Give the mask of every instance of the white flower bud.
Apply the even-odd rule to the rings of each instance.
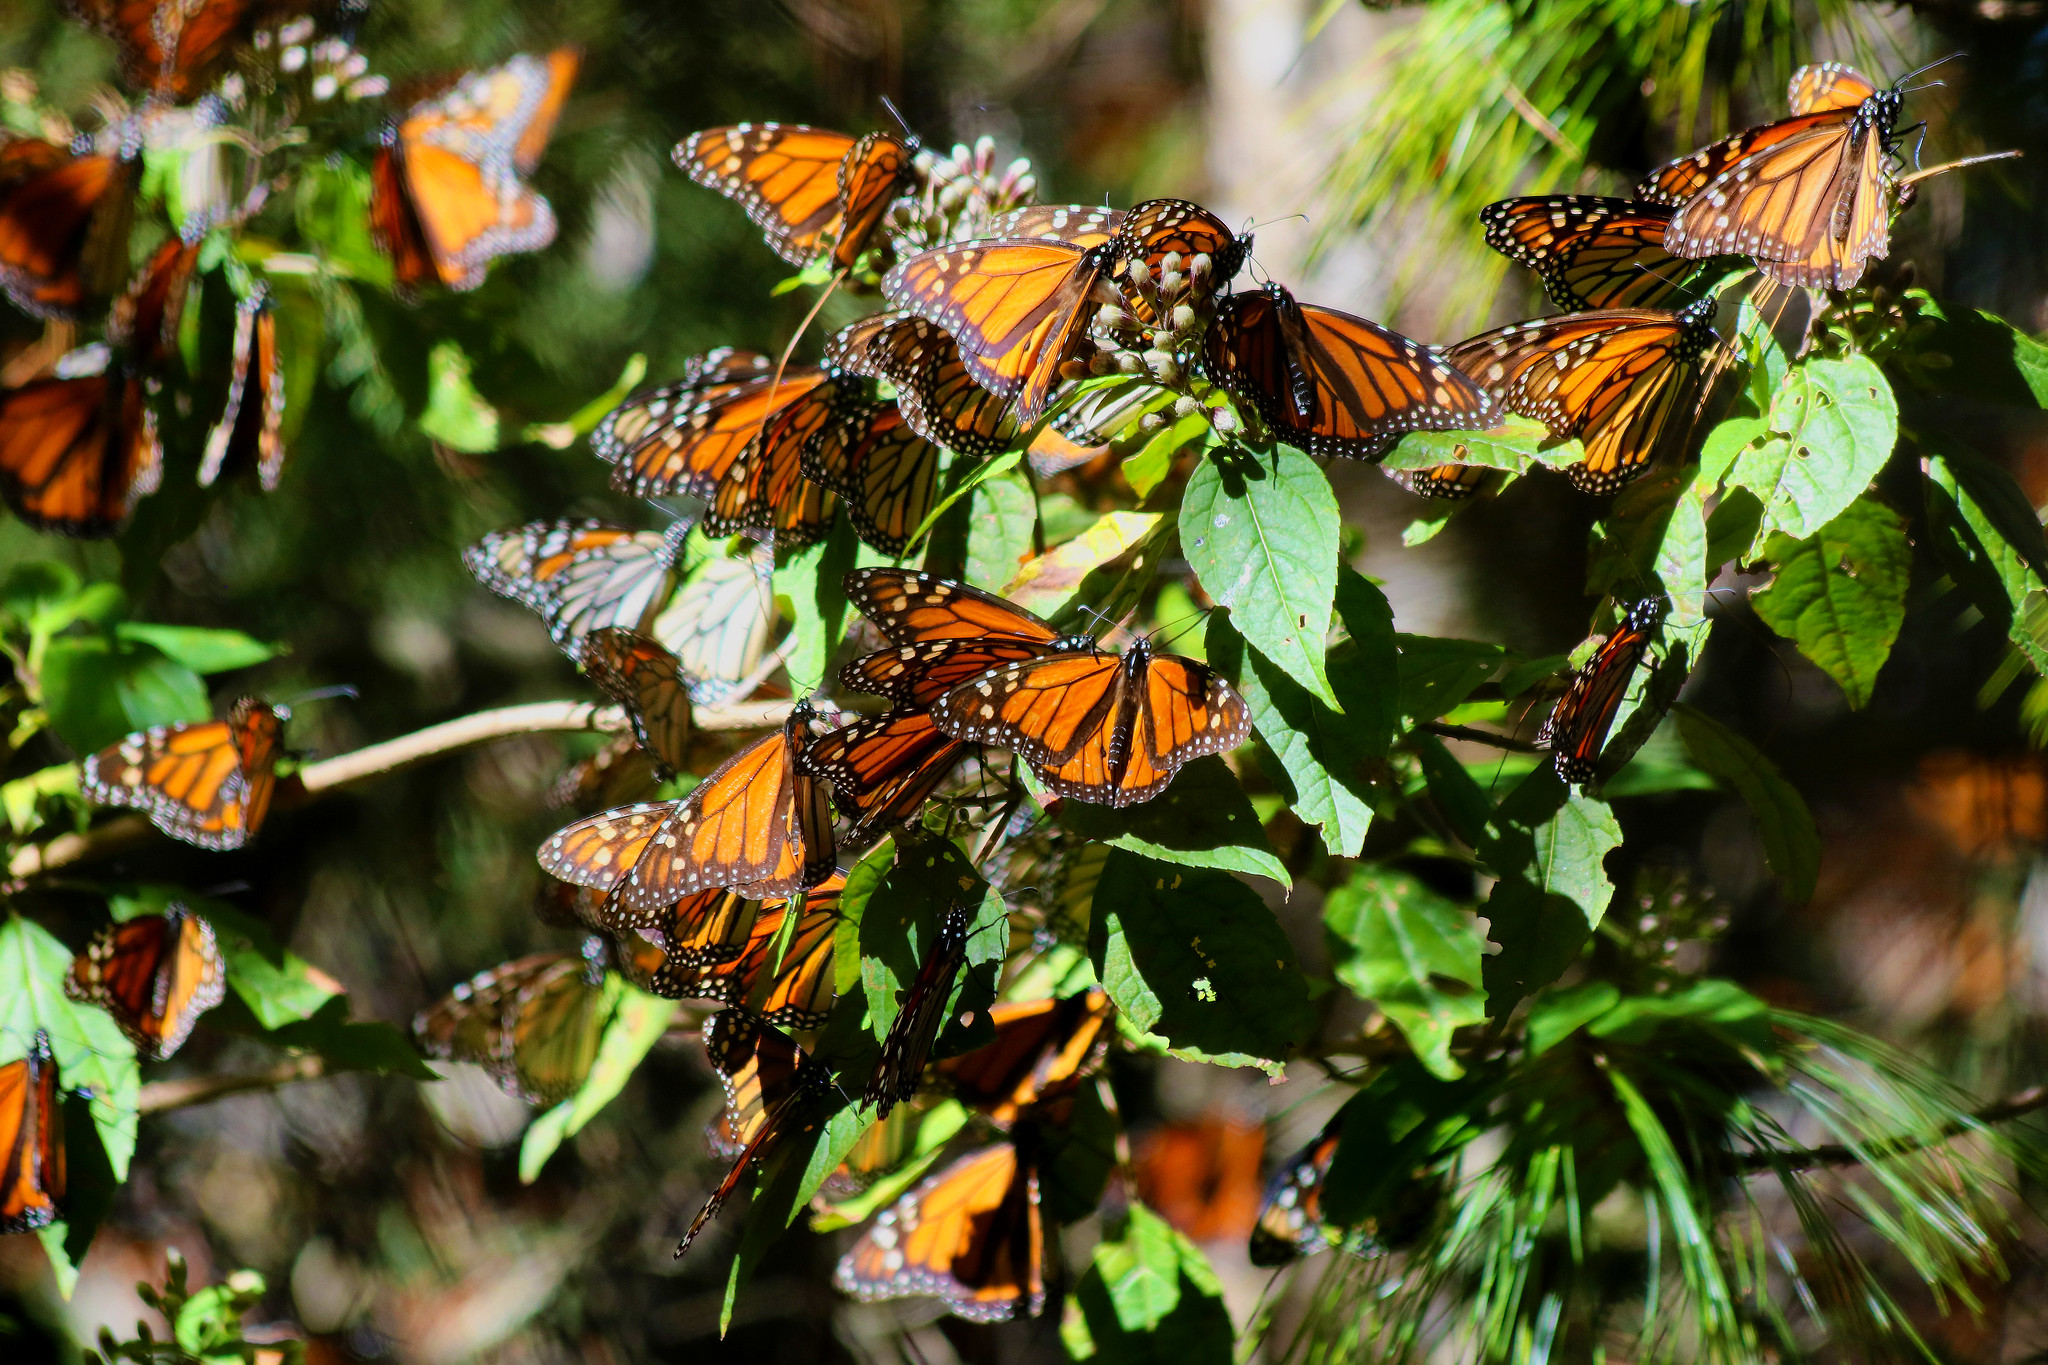
[[[1243,426],[1234,411],[1227,407],[1219,407],[1210,411],[1210,422],[1215,431],[1224,435],[1235,435]]]
[[[1146,365],[1138,354],[1126,351],[1118,351],[1114,356],[1117,372],[1127,375],[1136,375],[1144,372]]]
[[[1164,427],[1166,420],[1163,414],[1155,412],[1149,412],[1142,415],[1139,422],[1141,430],[1148,433],[1155,432]]]
[[[1180,367],[1176,358],[1169,352],[1154,350],[1143,353],[1143,359],[1146,367],[1153,376],[1163,384],[1174,384],[1180,381]]]
[[[1159,278],[1158,285],[1159,290],[1162,295],[1171,296],[1179,293],[1186,279],[1178,270],[1169,269],[1162,272]]]
[[[315,78],[311,88],[312,98],[317,102],[323,102],[334,97],[339,88],[339,82],[332,73],[324,73]]]
[[[1177,273],[1181,269],[1182,261],[1181,253],[1175,251],[1169,251],[1162,256],[1160,264],[1163,273]]]
[[[1104,328],[1114,331],[1126,330],[1134,325],[1134,318],[1129,312],[1118,306],[1108,305],[1101,308],[1097,315],[1097,320]]]
[[[1193,280],[1200,281],[1204,280],[1210,275],[1212,268],[1212,262],[1210,256],[1206,253],[1197,253],[1190,258],[1188,265],[1188,273]]]
[[[303,47],[293,46],[285,49],[280,57],[280,69],[286,73],[295,73],[304,67],[308,55]]]
[[[1183,394],[1177,397],[1172,407],[1172,412],[1176,419],[1186,418],[1204,410],[1202,404],[1192,396]]]
[[[1150,279],[1150,268],[1143,259],[1134,259],[1127,265],[1127,276],[1132,284],[1141,287],[1148,283]]]
[[[1170,317],[1171,328],[1176,332],[1186,332],[1192,329],[1197,319],[1197,311],[1191,304],[1181,303],[1173,308]]]

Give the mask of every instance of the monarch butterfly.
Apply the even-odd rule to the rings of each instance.
[[[835,1268],[834,1285],[864,1302],[927,1294],[942,1299],[948,1312],[973,1322],[992,1322],[1039,1315],[1045,1306],[1044,1238],[1036,1163],[1011,1141],[965,1155],[921,1183],[878,1216]]]
[[[803,449],[800,468],[810,481],[843,499],[859,539],[886,556],[901,556],[937,500],[941,447],[910,428],[895,402],[863,403],[812,438]]]
[[[1582,439],[1586,458],[1566,471],[1574,485],[1587,493],[1611,493],[1646,468],[1666,440],[1684,437],[1684,427],[1673,419],[1691,406],[1702,376],[1697,361],[1719,340],[1711,325],[1716,301],[1709,296],[1676,313],[1651,310],[1609,310],[1568,314],[1509,326],[1459,343],[1448,351],[1450,361],[1489,390],[1506,409],[1542,422],[1553,437]]]
[[[1187,282],[1176,300],[1192,301],[1212,295],[1236,277],[1251,246],[1251,237],[1236,237],[1221,220],[1201,206],[1182,200],[1158,199],[1136,205],[1124,215],[1110,244],[1113,255],[1112,276],[1124,285],[1124,305],[1145,327],[1157,324],[1147,291],[1139,282],[1158,282],[1172,264]],[[1199,257],[1209,262],[1206,273],[1196,274],[1192,263]]]
[[[878,1118],[885,1118],[896,1104],[915,1097],[930,1050],[945,1022],[958,971],[965,961],[970,907],[958,901],[949,907],[936,935],[930,942],[918,971],[904,991],[899,1010],[883,1042],[882,1055],[862,1098],[875,1107]]]
[[[1865,76],[1845,64],[1828,62],[1802,66],[1795,70],[1788,84],[1787,98],[1790,114],[1797,115],[1839,109],[1853,109],[1878,92],[1876,86]]]
[[[75,959],[64,986],[68,997],[104,1008],[147,1061],[161,1060],[174,1054],[189,1035],[199,1015],[219,1004],[225,995],[225,966],[208,921],[175,903],[162,915],[144,915],[110,925],[98,933]]]
[[[175,236],[162,244],[113,306],[107,325],[108,342],[125,350],[131,362],[147,368],[163,364],[175,348],[180,323],[202,242],[187,242]]]
[[[864,845],[886,829],[911,818],[956,766],[967,747],[939,730],[926,709],[908,709],[861,720],[825,733],[805,752],[806,769],[832,786],[836,806],[852,823],[843,840],[850,846]]]
[[[1664,249],[1664,235],[1673,213],[1669,205],[1578,195],[1517,198],[1490,204],[1479,215],[1489,247],[1537,273],[1550,300],[1567,311],[1664,307],[1681,289],[1676,279],[1690,267]]]
[[[520,53],[498,68],[466,74],[449,91],[413,106],[374,159],[369,217],[373,234],[393,261],[396,286],[407,295],[431,280],[461,292],[481,286],[488,263],[499,255],[540,250],[553,241],[557,226],[550,203],[520,180],[536,167],[578,70],[578,53],[565,47],[543,57]]]
[[[1122,211],[1105,207],[1043,204],[1024,206],[997,216],[990,222],[986,236],[991,239],[1042,238],[1088,247],[1107,242],[1117,234],[1128,216]]]
[[[747,542],[744,554],[716,554],[692,568],[670,601],[647,629],[674,654],[690,681],[692,700],[711,705],[732,696],[736,685],[752,676],[765,655],[777,616],[771,581],[773,550],[768,546]]]
[[[859,138],[809,126],[762,123],[707,129],[692,135],[674,148],[673,160],[691,179],[739,203],[779,256],[792,265],[805,266],[824,252],[829,241],[833,267],[849,269],[861,255],[890,204],[915,181],[916,143],[878,132]]]
[[[910,649],[883,650],[855,662],[841,673],[847,686],[884,696],[905,705],[930,705],[957,683],[1001,664],[1037,657],[1053,650],[1087,648],[1089,636],[1061,636],[1048,622],[993,594],[930,574],[903,569],[875,568],[853,570],[842,581],[849,600],[893,643]]]
[[[931,710],[938,727],[957,739],[1009,748],[1031,763],[1048,792],[1086,802],[1121,807],[1148,800],[1166,787],[1184,764],[1199,756],[1235,749],[1250,735],[1250,710],[1224,678],[1194,660],[1155,653],[1148,641],[1140,637],[1120,656],[1104,653],[1094,644],[997,669],[953,688]]]
[[[115,40],[123,79],[131,87],[175,100],[185,100],[198,93],[230,57],[232,48],[243,37],[244,23],[258,7],[252,0],[66,0],[66,5],[77,18]]]
[[[1320,1191],[1340,1141],[1341,1109],[1308,1145],[1282,1163],[1269,1182],[1250,1238],[1249,1257],[1254,1266],[1275,1267],[1323,1249],[1330,1241],[1320,1211]]]
[[[832,871],[835,855],[826,790],[803,771],[799,759],[810,742],[810,706],[801,703],[778,731],[731,756],[680,801],[625,806],[570,824],[550,838],[537,855],[543,869],[561,880],[616,891],[623,909],[636,914],[712,887],[730,887],[758,899],[795,892],[822,882]]]
[[[707,1055],[717,1073],[727,1102],[713,1120],[707,1134],[712,1155],[730,1160],[739,1156],[758,1133],[777,1104],[792,1092],[805,1054],[785,1033],[765,1025],[742,1009],[728,1008],[707,1016],[700,1031]]]
[[[18,307],[36,317],[77,319],[91,295],[114,292],[127,265],[133,182],[140,166],[108,155],[76,154],[43,139],[16,136],[0,138],[0,287]]]
[[[690,529],[686,523],[675,523],[664,533],[636,532],[595,520],[532,523],[514,530],[491,533],[463,551],[463,564],[491,591],[526,605],[542,616],[556,645],[573,659],[580,658],[587,634],[612,625],[638,631],[646,628],[669,594],[682,541]]]
[[[38,380],[0,393],[0,494],[23,521],[36,528],[79,537],[110,536],[124,523],[141,498],[156,491],[161,484],[163,457],[155,414],[148,408],[141,379],[119,366],[104,374]]]
[[[743,379],[747,366],[737,363],[707,373],[695,398],[684,407],[679,393],[665,409],[666,415],[651,424],[613,471],[612,486],[637,497],[665,497],[683,494],[714,500],[727,476],[757,451],[793,439],[792,458],[803,440],[830,418],[839,390],[828,372],[814,367],[790,367],[777,382],[772,372]]]
[[[655,758],[641,746],[636,735],[627,732],[608,741],[595,752],[568,767],[549,788],[545,801],[550,807],[580,809],[595,805],[614,806],[649,796],[658,784]]]
[[[639,467],[665,458],[702,401],[723,394],[753,379],[768,377],[774,369],[771,358],[759,353],[724,347],[686,359],[679,379],[638,390],[603,418],[589,436],[592,452],[607,463]],[[615,480],[636,476],[615,474]]]
[[[688,679],[675,656],[653,639],[619,627],[604,627],[587,635],[581,661],[591,678],[615,701],[623,707],[641,745],[654,755],[667,775],[687,767],[692,729],[692,713]]]
[[[804,1108],[822,1093],[829,1080],[827,1070],[784,1035],[737,1010],[726,1010],[706,1021],[707,1049],[722,1075],[738,1078],[751,1068],[760,1086],[759,1117],[745,1114],[746,1126],[734,1125],[734,1135],[745,1134],[731,1168],[680,1239],[673,1256],[680,1259],[700,1234],[715,1218],[745,1176],[802,1118]]]
[[[980,387],[966,365],[959,344],[938,325],[922,317],[891,311],[862,320],[839,332],[828,346],[824,366],[889,381],[897,390],[896,405],[911,431],[943,447],[971,457],[994,456],[1014,443],[1021,430],[1007,400]]]
[[[1252,403],[1279,435],[1312,455],[1376,459],[1405,431],[1482,429],[1498,423],[1497,407],[1486,393],[1432,350],[1367,320],[1327,308],[1299,304],[1284,287],[1271,282],[1261,291],[1230,296],[1220,304],[1204,341],[1204,369],[1217,384]]]
[[[712,442],[708,449],[736,449],[736,453],[712,489],[702,526],[707,535],[724,536],[744,530],[769,531],[779,547],[800,548],[823,538],[831,530],[840,498],[837,492],[804,477],[803,451],[841,422],[860,397],[831,375],[813,384],[813,376],[801,375],[799,400],[784,404],[773,380],[758,381],[755,394],[768,411],[756,436],[736,447],[729,441]]]
[[[1661,598],[1645,598],[1631,607],[1618,628],[1604,640],[1594,655],[1576,675],[1537,735],[1537,748],[1553,750],[1553,762],[1559,776],[1568,784],[1582,784],[1593,777],[1605,741],[1637,666],[1647,653],[1651,636],[1662,619],[1666,605]]]
[[[1105,992],[1094,987],[1068,998],[998,1003],[989,1010],[997,1039],[966,1054],[936,1062],[936,1069],[962,1103],[984,1112],[998,1127],[1008,1127],[1026,1109],[1072,1085],[1099,1061],[1111,1004]]]
[[[455,987],[447,997],[417,1014],[411,1026],[422,1050],[427,1056],[475,1063],[485,1068],[506,1092],[535,1105],[555,1104],[580,1088],[594,1062],[608,1016],[606,994],[585,956],[546,952],[500,964]]]
[[[716,888],[692,894],[651,914],[630,915],[619,910],[616,901],[607,895],[601,899],[598,916],[605,930],[622,935],[634,929],[658,938],[663,958],[641,987],[652,991],[654,978],[665,968],[673,980],[680,971],[731,962],[745,955],[762,903],[731,891]]]
[[[87,799],[97,804],[137,808],[166,834],[206,849],[236,850],[259,831],[270,808],[275,783],[274,766],[282,748],[282,723],[290,711],[247,696],[237,701],[226,718],[191,724],[162,725],[136,733],[84,760],[80,786]]]
[[[792,897],[780,907],[761,908],[746,933],[745,946],[735,959],[691,963],[673,955],[654,973],[647,987],[652,993],[674,999],[708,999],[742,1007],[760,1020],[794,1029],[820,1028],[828,1019],[836,994],[834,952],[844,880],[836,875],[807,893]],[[787,945],[778,964],[774,950],[787,933]],[[797,917],[792,931],[787,923],[791,914]]]
[[[5,1154],[5,1167],[0,1169],[0,1234],[26,1232],[50,1225],[61,1215],[66,1192],[65,1134],[58,1090],[58,1074],[47,1033],[38,1028],[24,1057],[0,1066],[0,1154]]]
[[[1264,1149],[1264,1128],[1229,1114],[1212,1111],[1191,1122],[1168,1122],[1151,1128],[1133,1143],[1132,1169],[1138,1196],[1167,1222],[1198,1243],[1246,1237],[1255,1227],[1262,1196],[1261,1166]]]
[[[1389,475],[1406,490],[1424,497],[1446,499],[1464,498],[1476,493],[1492,476],[1494,471],[1484,466],[1450,463],[1414,470],[1388,470]],[[1454,447],[1454,454],[1464,454],[1464,446]]]
[[[1647,184],[1677,209],[1665,234],[1665,249],[1687,259],[1732,253],[1752,257],[1765,277],[1793,286],[1845,289],[1859,281],[1869,259],[1886,255],[1896,180],[1889,159],[1904,92],[1899,85],[1880,90],[1857,72],[1842,68],[1795,77],[1791,98],[1809,111],[1743,133],[1654,171]]]
[[[252,462],[265,492],[276,489],[285,460],[282,431],[286,397],[278,360],[276,318],[266,292],[259,292],[239,305],[234,346],[234,367],[224,411],[208,437],[198,477],[201,486],[210,486],[225,468]]]

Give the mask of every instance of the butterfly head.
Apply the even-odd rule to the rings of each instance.
[[[1625,618],[1626,625],[1632,631],[1643,634],[1655,629],[1666,613],[1666,599],[1662,597],[1649,597],[1636,602],[1629,610]]]

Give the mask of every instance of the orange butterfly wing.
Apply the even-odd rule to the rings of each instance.
[[[221,1003],[225,989],[225,965],[208,922],[178,905],[164,915],[148,915],[107,926],[75,960],[65,988],[69,996],[105,1008],[146,1060],[161,1060],[174,1054],[189,1035],[199,1015]]]
[[[937,500],[941,447],[912,430],[895,403],[882,403],[837,421],[806,444],[802,466],[809,480],[845,500],[856,533],[863,542],[891,558],[901,556]]]
[[[1336,1153],[1341,1134],[1341,1109],[1310,1144],[1284,1162],[1270,1180],[1250,1240],[1249,1257],[1254,1266],[1277,1267],[1328,1245],[1320,1210],[1321,1186]]]
[[[738,202],[764,234],[770,247],[791,265],[806,266],[824,251],[826,242],[841,238],[840,168],[857,145],[849,135],[802,125],[763,123],[714,128],[695,133],[674,148],[673,160],[692,180]]]
[[[864,1301],[923,1295],[939,1297],[953,1314],[978,1323],[1036,1316],[1044,1309],[1044,1235],[1039,1206],[1038,1174],[1008,1142],[964,1156],[923,1182],[878,1217],[836,1267],[834,1285]]]
[[[140,498],[156,490],[162,479],[162,452],[154,414],[147,408],[140,380],[118,374],[34,381],[16,389],[0,391],[0,492],[21,519],[38,528],[81,537],[105,537],[121,527]]]
[[[122,165],[112,157],[97,155],[76,156],[42,139],[19,137],[0,141],[0,288],[22,309],[37,317],[75,318],[86,303],[91,284],[81,271],[96,230],[109,230],[118,224],[101,211],[118,207],[108,196],[121,193]],[[128,260],[125,241],[121,242],[118,264],[125,270]]]
[[[842,159],[837,174],[842,220],[832,258],[835,267],[848,270],[857,261],[890,205],[913,179],[914,144],[880,132],[867,134]]]
[[[844,840],[855,846],[912,817],[934,791],[955,769],[966,748],[938,729],[926,711],[909,711],[865,719],[826,733],[806,752],[805,763],[812,773],[832,786],[838,808],[853,823]]]
[[[984,1112],[999,1126],[1008,1127],[1024,1109],[1070,1085],[1093,1064],[1110,1010],[1109,998],[1101,989],[1093,988],[1066,999],[998,1003],[989,1010],[997,1039],[968,1053],[936,1063],[938,1074],[950,1082],[959,1101]]]
[[[976,383],[951,335],[927,319],[891,311],[857,322],[839,333],[828,347],[824,365],[891,382],[897,390],[896,405],[912,431],[945,448],[970,456],[993,456],[1013,444],[1020,430],[1007,402]]]
[[[683,802],[653,802],[618,807],[574,822],[553,834],[536,854],[541,868],[551,876],[571,884],[607,892],[615,890],[636,865],[657,833],[665,828]],[[668,902],[651,900],[631,908],[635,916],[656,914],[683,897],[680,893]]]
[[[66,1190],[64,1134],[56,1070],[47,1035],[38,1030],[25,1057],[0,1067],[0,1171],[0,1234],[26,1232],[49,1225],[59,1217]]]
[[[192,724],[160,726],[131,735],[84,761],[80,786],[88,799],[98,804],[128,806],[141,810],[165,833],[201,847],[220,850],[239,848],[258,832],[267,814],[274,789],[274,766],[282,748],[282,712],[254,698],[240,699],[226,719]]]
[[[164,364],[175,347],[179,324],[202,243],[173,237],[161,245],[113,307],[107,326],[108,342],[127,349],[133,359],[146,366]]]
[[[1053,647],[1051,642],[1042,643],[995,637],[980,639],[941,639],[922,644],[898,646],[869,654],[846,665],[839,674],[842,684],[854,690],[886,697],[905,707],[927,708],[956,686],[1001,666],[1043,656]]]
[[[763,437],[784,415],[810,409],[812,395],[831,378],[823,370],[792,366],[777,384],[772,375],[729,386],[718,385],[672,422],[659,439],[649,441],[629,460],[620,463],[613,476],[613,486],[639,497],[662,497],[683,494],[710,499],[717,497],[729,473],[738,468],[743,477],[752,473],[751,456]],[[829,393],[816,406],[829,411]]]
[[[1569,784],[1581,784],[1593,778],[1605,740],[1637,667],[1649,648],[1650,638],[1664,614],[1664,600],[1651,597],[1638,602],[1577,675],[1538,732],[1537,748],[1553,750],[1553,762],[1560,777]]]
[[[234,366],[224,413],[209,434],[198,477],[201,486],[210,486],[225,469],[253,465],[266,492],[276,489],[284,462],[282,427],[285,410],[285,389],[278,365],[276,317],[267,295],[258,293],[239,306],[234,349]]]
[[[641,744],[671,773],[687,767],[693,726],[688,681],[676,657],[652,638],[622,628],[608,627],[591,632],[586,638],[581,661],[589,675],[616,702],[623,706]]]
[[[120,52],[123,79],[132,87],[182,101],[198,93],[210,80],[242,33],[244,22],[254,7],[250,0],[67,0],[67,7],[84,22],[115,39]]]
[[[850,602],[897,644],[918,644],[947,639],[978,640],[990,638],[1050,645],[1064,638],[1044,620],[993,594],[930,574],[912,570],[876,568],[851,571],[843,581]]]
[[[1802,66],[1793,73],[1788,86],[1787,98],[1790,111],[1794,116],[1839,109],[1853,109],[1875,94],[1878,89],[1870,79],[1854,69],[1841,63],[1827,62]]]
[[[1489,205],[1479,213],[1488,246],[1537,273],[1551,301],[1568,311],[1660,307],[1681,291],[1678,281],[1687,267],[1664,248],[1664,233],[1672,215],[1668,207],[1633,201],[1576,195],[1517,198]]]
[[[1736,164],[1806,133],[1840,124],[1844,119],[1843,110],[1825,109],[1745,130],[1652,170],[1635,188],[1638,200],[1675,207],[1681,206]]]
[[[713,491],[702,525],[707,536],[729,536],[748,529],[773,531],[778,548],[798,548],[815,542],[830,532],[840,497],[836,492],[805,477],[802,466],[804,452],[838,421],[849,397],[828,375],[824,381],[807,385],[797,402],[782,406],[778,393],[775,411],[730,465]]]
[[[882,1054],[862,1099],[875,1107],[878,1118],[886,1118],[896,1104],[916,1097],[928,1055],[947,1019],[947,1009],[960,966],[964,965],[970,906],[957,902],[947,909],[938,933],[931,939],[916,975],[903,991],[899,1009],[882,1044]]]

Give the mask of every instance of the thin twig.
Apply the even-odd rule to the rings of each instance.
[[[1870,1144],[1860,1153],[1841,1143],[1802,1149],[1772,1149],[1745,1153],[1740,1164],[1745,1173],[1854,1165],[1873,1157],[1888,1157],[1908,1154],[1975,1130],[1976,1126],[2009,1121],[2048,1106],[2048,1085],[2032,1086],[1973,1112],[1970,1119],[1944,1125],[1937,1136],[1902,1138]]]
[[[1532,742],[1470,727],[1436,721],[1422,723],[1418,728],[1439,737],[1477,743],[1497,748],[1519,752],[1535,753],[1544,751]]]
[[[325,1061],[316,1053],[289,1058],[263,1071],[202,1076],[150,1082],[140,1087],[137,1105],[139,1114],[153,1114],[210,1102],[235,1093],[272,1089],[291,1082],[316,1078],[325,1074]]]
[[[280,788],[280,805],[321,795],[340,787],[382,776],[481,743],[527,733],[594,730],[614,733],[627,727],[621,709],[577,701],[554,701],[521,705],[480,712],[303,767],[294,788]],[[43,844],[20,849],[9,862],[8,878],[18,880],[128,849],[150,838],[153,827],[142,816],[125,816],[81,833],[64,833]],[[793,707],[789,701],[752,701],[697,708],[693,718],[697,728],[712,730],[764,729],[781,723]]]

